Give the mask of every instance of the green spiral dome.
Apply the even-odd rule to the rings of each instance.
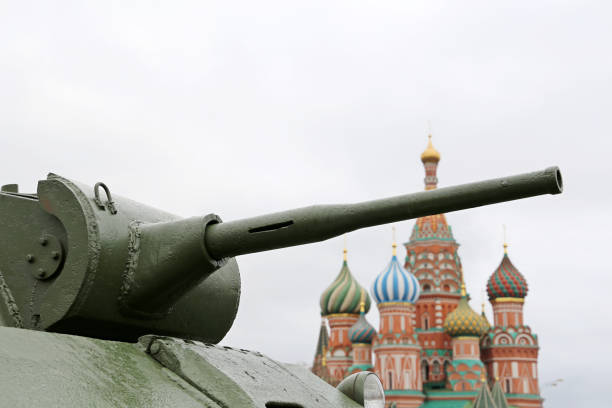
[[[359,315],[360,311],[360,302],[363,295],[364,298],[366,314],[371,306],[371,301],[367,292],[356,280],[350,271],[346,260],[344,260],[339,274],[329,287],[323,292],[320,299],[321,315],[324,316],[332,314],[346,313]]]

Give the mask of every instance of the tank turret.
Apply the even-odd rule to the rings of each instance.
[[[542,171],[354,204],[312,206],[225,223],[215,214],[183,219],[122,197],[114,196],[102,182],[90,187],[54,174],[39,182],[36,195],[19,193],[16,185],[7,185],[0,193],[0,299],[0,325],[87,336],[103,339],[135,341],[140,336],[152,333],[216,343],[224,337],[234,321],[240,297],[240,278],[235,257],[239,255],[322,241],[356,229],[544,194],[557,194],[563,190],[559,168],[552,167]]]

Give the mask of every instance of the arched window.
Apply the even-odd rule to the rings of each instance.
[[[507,378],[506,377],[505,382],[506,389],[505,392],[507,393],[511,393],[511,379]]]
[[[434,361],[432,365],[432,374],[437,375],[441,374],[440,373],[440,363],[438,361]]]
[[[422,371],[423,381],[425,382],[429,380],[429,368],[428,364],[426,360],[423,360],[422,363]]]
[[[389,388],[387,389],[392,390],[393,388],[393,381],[392,372],[388,372],[388,380]]]
[[[423,291],[426,292],[432,291],[431,290],[431,286],[429,284],[425,284],[423,287]]]
[[[450,292],[450,286],[447,284],[446,283],[443,287],[443,290],[446,292]]]
[[[429,316],[428,314],[424,314],[422,318],[422,327],[424,330],[428,330],[430,327],[429,320]]]

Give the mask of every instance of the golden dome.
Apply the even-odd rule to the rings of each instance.
[[[486,324],[482,317],[472,310],[468,303],[467,296],[465,290],[465,286],[462,282],[461,293],[462,296],[456,309],[452,312],[448,314],[443,325],[444,331],[452,337],[465,336],[481,337],[487,330]]]
[[[433,147],[432,142],[432,138],[431,134],[427,136],[429,138],[427,147],[425,150],[421,155],[421,160],[423,163],[432,161],[437,162],[439,162],[440,158],[441,157],[439,152]]]

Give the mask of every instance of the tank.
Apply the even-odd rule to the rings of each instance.
[[[0,401],[0,406],[51,406],[150,407],[181,406],[283,408],[380,406],[380,400],[364,397],[377,381],[373,373],[359,373],[333,388],[300,366],[279,363],[259,353],[216,345],[231,328],[239,306],[241,287],[236,256],[325,240],[357,229],[544,194],[562,193],[561,173],[556,166],[541,171],[354,204],[318,205],[228,222],[213,214],[184,218],[114,195],[103,182],[91,187],[52,173],[38,183],[36,194],[23,194],[15,184],[4,185],[0,194]]]

